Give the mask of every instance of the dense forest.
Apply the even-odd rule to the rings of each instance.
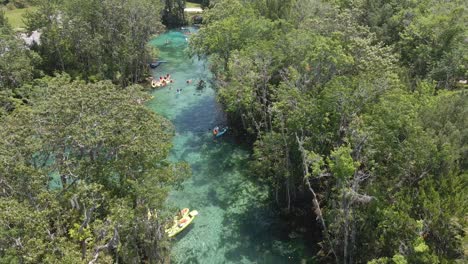
[[[40,42],[28,49],[5,19],[4,13],[0,12],[0,252],[0,263],[131,263],[168,261],[169,247],[163,226],[168,213],[164,203],[168,192],[189,174],[186,164],[169,163],[167,159],[174,131],[171,123],[147,108],[144,104],[150,97],[138,83],[148,74],[147,63],[157,52],[147,45],[151,36],[164,30],[161,20],[163,4],[159,1],[146,0],[130,1],[83,1],[66,0],[62,1],[37,1],[37,11],[28,15],[26,23],[28,30],[41,30]]]
[[[251,1],[225,0],[214,3],[204,16],[205,25],[191,40],[192,54],[209,55],[216,78],[219,98],[233,122],[249,133],[254,140],[251,170],[275,190],[272,196],[279,206],[292,213],[297,207],[313,212],[310,222],[317,220],[322,233],[319,260],[330,263],[446,263],[466,261],[467,195],[468,94],[464,84],[467,74],[468,59],[466,2],[429,0],[416,1],[324,0],[263,0]]]
[[[314,261],[321,263],[464,263],[468,257],[468,192],[467,188],[468,146],[468,46],[466,2],[462,0],[198,0],[205,9],[201,29],[189,39],[189,55],[209,58],[217,95],[238,137],[247,137],[252,151],[249,169],[259,182],[271,188],[270,198],[283,215],[306,214],[309,218],[307,228],[317,228],[319,236],[307,238],[317,244]],[[0,12],[0,263],[168,263],[171,244],[164,233],[164,221],[173,215],[165,203],[168,193],[191,174],[187,164],[167,161],[174,129],[171,123],[145,106],[150,97],[139,84],[148,76],[148,62],[157,57],[158,51],[147,44],[151,37],[164,31],[166,26],[186,25],[183,0],[51,0],[0,2],[33,4],[38,8],[28,15],[25,22],[28,31],[41,30],[40,42],[28,48]]]

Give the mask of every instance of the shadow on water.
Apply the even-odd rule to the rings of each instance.
[[[176,242],[182,239],[189,233],[191,229],[193,229],[196,224],[197,223],[193,223],[191,224],[178,234],[172,239]]]
[[[211,133],[211,129],[217,125],[225,125],[226,122],[222,111],[218,105],[214,103],[214,99],[209,97],[205,96],[199,98],[196,103],[182,109],[182,110],[172,121],[176,126],[176,131],[181,133],[186,132],[190,132],[198,135],[201,134],[207,134]]]

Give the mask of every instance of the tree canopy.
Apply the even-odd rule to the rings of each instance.
[[[466,214],[467,116],[467,90],[457,82],[466,78],[466,8],[461,1],[444,2],[436,1],[259,1],[216,1],[205,15],[204,25],[191,40],[193,54],[211,55],[212,67],[216,76],[218,95],[233,123],[237,123],[254,138],[252,171],[273,187],[272,198],[289,213],[302,209],[311,212],[311,221],[317,220],[323,236],[319,255],[323,261],[345,263],[431,263],[460,261],[466,257]],[[304,207],[303,199],[310,201]]]
[[[138,82],[146,75],[148,61],[155,51],[146,46],[151,35],[163,29],[161,22],[161,3],[157,1],[38,1],[39,9],[28,18],[29,29],[42,32],[40,42],[29,48],[7,23],[4,14],[0,13],[0,208],[0,263],[116,263],[136,263],[140,262],[161,263],[168,261],[170,245],[164,233],[164,224],[173,217],[164,204],[168,193],[189,174],[189,168],[183,163],[174,163],[167,160],[174,131],[171,123],[146,107],[145,102],[151,98],[139,85],[129,85]]]
[[[173,131],[170,123],[142,105],[149,97],[135,85],[122,90],[108,81],[89,84],[79,81],[71,81],[69,76],[63,75],[55,78],[47,78],[35,81],[42,92],[30,106],[19,107],[2,120],[0,152],[0,187],[0,205],[2,212],[0,219],[0,262],[44,263],[63,261],[67,263],[90,262],[121,262],[161,261],[167,256],[167,246],[164,241],[162,227],[164,223],[163,203],[170,188],[188,172],[184,164],[173,164],[166,161]],[[149,211],[154,217],[148,217]]]
[[[150,37],[163,30],[161,19],[162,5],[160,1],[156,0],[120,1],[113,0],[99,1],[90,0],[80,1],[66,0],[62,1],[39,1],[39,9],[29,16],[27,22],[28,30],[41,30],[41,43],[34,48],[43,58],[42,68],[48,73],[56,71],[63,71],[69,73],[72,77],[92,81],[108,79],[123,86],[141,81],[147,74],[148,64],[154,56],[154,51],[147,45]]]
[[[318,246],[313,259],[325,263],[462,263],[467,257],[468,104],[466,80],[468,76],[466,1],[410,0],[401,1],[341,0],[204,0],[203,26],[189,40],[191,54],[209,58],[218,97],[237,133],[251,139],[252,152],[249,170],[271,189],[270,197],[285,215],[306,215],[309,221],[290,232]],[[158,52],[148,46],[148,38],[164,29],[161,22],[177,25],[184,17],[185,1],[46,0],[37,2],[38,10],[27,18],[28,30],[41,30],[41,42],[28,48],[7,23],[0,11],[0,233],[0,263],[115,263],[165,263],[171,246],[164,236],[164,222],[168,217],[164,205],[168,192],[189,174],[186,164],[172,163],[167,160],[174,129],[169,122],[143,106],[149,96],[136,84],[146,77],[148,63]],[[308,237],[303,227],[311,229],[311,224],[322,232],[317,237]]]

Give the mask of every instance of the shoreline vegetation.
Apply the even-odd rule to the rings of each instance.
[[[442,2],[436,1],[282,1],[253,1],[249,4],[235,0],[219,0],[204,12],[205,24],[191,40],[191,54],[209,56],[217,87],[217,95],[228,115],[232,126],[255,139],[250,167],[253,174],[274,190],[271,197],[286,214],[310,212],[309,218],[321,232],[320,236],[303,238],[310,241],[317,239],[316,260],[326,263],[438,263],[463,262],[467,257],[467,227],[466,208],[468,199],[467,182],[468,107],[467,80],[466,7],[463,1]]]
[[[24,20],[28,12],[31,13],[37,11],[38,7],[32,4],[27,6],[21,7],[15,7],[14,5],[6,6],[0,4],[0,11],[5,12],[5,16],[12,27],[16,31],[22,32],[26,31]],[[192,2],[187,1],[185,4],[186,10],[187,15],[200,14],[203,12],[197,10],[202,8],[202,4],[198,3]],[[188,23],[190,22],[185,22]]]
[[[9,23],[4,13],[0,14],[0,173],[0,262],[13,263],[52,263],[62,261],[68,263],[112,263],[167,262],[170,257],[170,243],[164,233],[164,224],[174,213],[164,205],[168,192],[187,177],[190,171],[185,163],[168,163],[167,159],[174,131],[171,123],[147,108],[143,103],[151,98],[138,83],[146,76],[149,59],[157,57],[157,51],[148,45],[151,36],[165,30],[161,22],[162,4],[151,0],[122,1],[36,1],[35,12],[30,13],[25,20],[26,30],[41,29],[40,43],[27,48]],[[130,20],[121,14],[133,14]]]
[[[158,51],[147,44],[150,38],[168,28],[184,26],[189,22],[185,7],[203,6],[203,22],[197,34],[190,38],[190,56],[208,56],[218,98],[227,114],[232,132],[252,139],[252,156],[246,169],[272,190],[268,197],[282,213],[278,217],[289,219],[299,216],[306,220],[293,223],[289,236],[305,241],[307,246],[289,249],[304,255],[302,261],[308,263],[362,263],[379,264],[414,263],[463,263],[468,257],[467,219],[468,197],[468,111],[467,7],[463,0],[446,1],[428,0],[411,1],[291,0],[202,0],[192,3],[176,0],[36,1],[29,8],[0,11],[0,262],[11,263],[142,263],[169,263],[171,243],[164,234],[164,223],[174,215],[164,203],[170,190],[179,186],[191,173],[187,164],[167,162],[175,129],[169,121],[148,109],[143,103],[150,99],[139,84],[149,75],[148,63],[158,56]],[[26,47],[16,31],[29,31],[41,29],[41,43]],[[0,1],[11,8],[29,6],[31,1]]]

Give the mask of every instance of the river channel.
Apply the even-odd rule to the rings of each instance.
[[[158,36],[149,43],[160,49],[160,59],[168,62],[161,65],[151,72],[155,78],[169,73],[174,81],[171,86],[157,89],[152,92],[154,99],[147,105],[153,110],[169,119],[175,125],[176,135],[173,140],[173,147],[170,159],[174,161],[184,161],[191,165],[192,176],[183,183],[181,189],[172,191],[167,201],[168,205],[180,208],[188,207],[192,210],[198,210],[199,214],[190,227],[178,235],[173,241],[172,261],[176,263],[299,263],[296,254],[298,244],[285,237],[284,226],[273,211],[269,203],[268,191],[267,187],[255,181],[255,175],[250,175],[247,166],[250,154],[247,148],[242,145],[241,139],[233,137],[231,131],[214,140],[211,131],[213,127],[226,125],[225,115],[216,100],[215,93],[209,82],[211,75],[206,61],[189,57],[186,50],[188,43],[184,32],[174,30]],[[196,90],[196,82],[202,78],[208,85],[202,90]],[[185,82],[192,79],[190,85]],[[182,89],[179,95],[176,89]]]

